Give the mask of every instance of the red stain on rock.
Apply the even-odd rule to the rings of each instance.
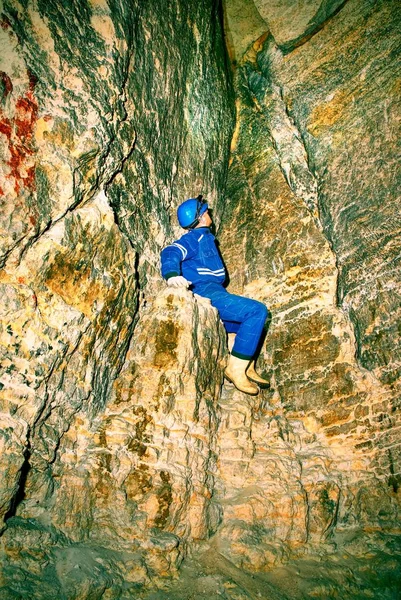
[[[3,16],[3,17],[0,21],[0,25],[3,30],[6,30],[11,27],[11,24],[7,17]]]
[[[5,118],[1,120],[0,121],[0,133],[2,133],[8,137],[6,138],[10,138],[11,137],[12,129],[9,119]]]
[[[25,95],[18,98],[15,105],[15,112],[14,117],[10,119],[5,117],[0,110],[0,133],[4,134],[8,140],[8,146],[10,157],[8,161],[11,171],[6,177],[9,179],[14,178],[14,190],[18,194],[22,188],[33,190],[35,186],[35,167],[30,164],[32,162],[30,158],[34,153],[33,135],[37,119],[38,107],[36,100],[33,94],[33,88],[37,80],[30,79],[30,89]],[[13,88],[10,79],[11,89]]]
[[[0,72],[0,78],[2,82],[3,86],[3,99],[5,99],[13,89],[12,83],[10,78],[5,72],[1,71]]]
[[[29,82],[29,87],[31,92],[33,92],[36,85],[38,81],[38,77],[30,70],[28,68],[27,74],[28,72]]]
[[[16,135],[23,141],[29,141],[32,137],[33,132],[37,117],[37,112],[38,108],[31,92],[28,92],[26,96],[18,99],[16,103],[16,113],[15,117]]]

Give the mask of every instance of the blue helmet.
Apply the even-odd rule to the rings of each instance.
[[[200,218],[208,209],[208,204],[203,198],[201,194],[196,198],[191,198],[185,201],[178,207],[177,211],[177,215],[179,223],[184,229],[191,229],[195,227],[198,223]]]

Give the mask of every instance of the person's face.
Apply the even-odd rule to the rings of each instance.
[[[208,210],[206,210],[201,217],[200,220],[199,224],[203,224],[201,225],[204,226],[208,227],[212,224],[212,220]]]

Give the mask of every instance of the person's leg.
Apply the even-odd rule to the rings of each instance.
[[[241,324],[237,322],[225,321],[223,321],[223,323],[228,334],[229,333],[237,333],[239,329]]]
[[[241,323],[237,323],[228,321],[223,321],[224,326],[227,333],[227,346],[230,354],[234,345],[236,334],[237,333]]]
[[[270,382],[266,379],[257,373],[256,368],[256,360],[254,357],[250,362],[246,370],[246,374],[249,379],[257,384],[260,388],[270,388]],[[230,354],[234,346],[236,334],[242,324],[228,321],[223,321],[224,325],[228,335],[227,343]]]
[[[226,377],[239,389],[248,394],[255,395],[259,390],[250,379],[262,386],[269,383],[256,374],[252,359],[258,347],[263,331],[264,325],[269,313],[266,307],[261,302],[231,294],[224,289],[209,295],[212,305],[216,307],[228,333],[235,332],[236,336],[225,373]],[[246,371],[248,368],[250,373],[248,378]]]
[[[256,352],[269,313],[265,305],[255,300],[235,295],[225,291],[222,293],[211,294],[210,298],[212,305],[216,307],[227,331],[236,333],[236,336],[232,354],[242,359],[252,359]]]

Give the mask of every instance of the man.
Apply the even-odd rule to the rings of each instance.
[[[229,293],[224,286],[226,271],[215,242],[215,238],[210,230],[212,222],[208,209],[208,203],[199,196],[187,200],[178,207],[177,213],[178,221],[183,228],[188,230],[181,238],[164,248],[161,253],[161,271],[169,286],[191,288],[194,293],[210,299],[212,305],[216,307],[227,332],[236,334],[234,343],[225,372],[225,377],[229,380],[241,391],[247,394],[256,395],[261,387],[268,387],[268,382],[258,375],[255,369],[255,359],[264,329],[264,325],[269,314],[267,308],[260,302]]]

